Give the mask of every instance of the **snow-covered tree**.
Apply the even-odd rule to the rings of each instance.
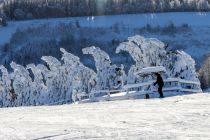
[[[46,63],[50,70],[47,75],[47,78],[46,83],[48,95],[50,99],[51,99],[49,103],[52,103],[60,101],[62,95],[60,89],[61,91],[61,85],[62,81],[60,80],[62,80],[60,76],[62,72],[61,72],[60,68],[61,66],[61,62],[57,59],[55,57],[49,56],[43,56],[41,59],[46,62]]]
[[[128,38],[128,42],[124,42],[119,45],[116,50],[116,53],[120,53],[121,51],[125,51],[129,53],[134,60],[135,61],[135,65],[131,66],[131,67],[128,73],[128,80],[127,78],[128,83],[132,83],[141,82],[143,79],[137,75],[134,73],[136,73],[142,69],[142,68],[154,66],[162,66],[164,61],[166,57],[166,52],[164,43],[163,43],[156,39],[145,39],[144,37],[137,35],[136,36]]]
[[[13,62],[11,63],[11,67],[14,71],[12,73],[8,73],[7,69],[3,66],[0,66],[0,107],[21,106],[35,105],[54,104],[60,104],[70,102],[72,101],[72,93],[76,91],[76,94],[84,92],[89,93],[95,88],[96,84],[96,73],[92,70],[82,64],[77,56],[75,56],[61,48],[61,52],[63,53],[62,59],[63,63],[57,59],[51,56],[43,56],[42,60],[46,62],[46,66],[42,64],[34,65],[36,64],[30,64],[26,66],[26,68]]]
[[[120,53],[121,51],[125,51],[129,53],[132,57],[136,63],[135,65],[131,66],[131,67],[128,73],[128,80],[127,78],[128,83],[136,83],[143,82],[144,78],[144,77],[137,75],[136,75],[142,68],[154,66],[162,66],[166,67],[166,73],[165,78],[170,77],[175,77],[177,78],[199,82],[196,72],[195,67],[195,62],[190,55],[189,55],[182,51],[172,52],[168,52],[167,53],[166,48],[164,43],[156,39],[147,39],[141,36],[138,35],[133,37],[128,38],[128,42],[124,42],[119,45],[116,50],[116,53]],[[148,80],[152,79],[152,77],[150,77],[146,80]],[[199,87],[195,87],[199,89],[201,88]]]
[[[0,107],[10,107],[12,106],[14,101],[16,97],[16,94],[15,94],[11,84],[11,79],[10,75],[5,67],[1,65],[0,68],[1,73],[0,86],[0,103],[1,101]]]
[[[44,78],[42,74],[43,72],[40,63],[37,67],[35,64],[28,64],[26,68],[31,70],[33,74],[33,80],[30,86],[31,87],[30,90],[31,94],[30,99],[30,105],[40,105],[44,104],[45,100],[46,100],[46,96],[43,95],[46,95],[47,87],[46,87],[44,82]]]
[[[165,66],[167,70],[167,73],[168,77],[177,77],[183,79],[195,81],[199,81],[197,77],[195,66],[195,62],[190,55],[189,55],[183,51],[178,51],[174,52],[169,52],[165,61],[164,67]]]
[[[13,70],[10,74],[4,66],[0,66],[0,107],[22,106],[52,104],[61,104],[76,101],[78,97],[79,99],[81,94],[88,96],[92,91],[99,90],[109,89],[109,90],[122,88],[123,84],[127,83],[130,84],[142,82],[146,80],[152,80],[152,75],[146,78],[136,74],[144,68],[154,66],[162,66],[166,68],[166,73],[165,78],[171,77],[179,78],[184,80],[188,80],[196,82],[199,82],[195,69],[195,62],[191,57],[191,56],[182,51],[168,52],[167,51],[164,43],[156,39],[148,39],[138,35],[133,37],[128,38],[128,41],[122,43],[117,47],[116,52],[119,53],[122,51],[128,52],[135,61],[135,65],[131,66],[127,78],[125,73],[123,64],[119,66],[112,64],[109,55],[99,48],[93,46],[82,49],[84,54],[91,54],[94,58],[97,72],[95,72],[91,69],[85,66],[80,62],[80,58],[66,51],[65,49],[61,48],[62,56],[61,61],[54,57],[50,56],[43,56],[41,59],[47,64],[30,64],[25,67],[14,62],[10,64]],[[192,85],[183,84],[182,87],[188,87]],[[192,89],[200,89],[200,87],[193,86]]]
[[[91,47],[85,48],[82,50],[84,54],[90,54],[94,57],[97,73],[97,82],[96,80],[97,85],[96,89],[98,90],[109,89],[114,89],[117,84],[116,82],[115,82],[119,75],[116,74],[116,69],[119,68],[115,65],[112,65],[109,55],[105,52],[99,48],[93,46]],[[125,74],[125,73],[122,67],[121,71],[121,75],[124,76]]]
[[[69,53],[62,48],[60,49],[63,54],[62,59],[64,61],[64,65],[62,67],[63,73],[64,71],[64,76],[62,77],[64,80],[65,85],[67,89],[66,94],[67,98],[69,98],[73,95],[72,94],[73,91],[78,93],[79,92],[83,92],[90,93],[92,89],[95,89],[96,83],[96,75],[94,71],[89,68],[84,66],[80,61],[79,57],[72,55],[74,54]]]
[[[16,100],[14,101],[14,105],[17,106],[21,106],[30,105],[30,101],[31,95],[30,90],[30,86],[32,82],[32,80],[30,76],[28,71],[22,66],[15,63],[16,62],[11,62],[11,67],[14,71],[11,75],[13,80],[11,81],[13,81],[12,85],[14,89],[14,91],[16,95]]]

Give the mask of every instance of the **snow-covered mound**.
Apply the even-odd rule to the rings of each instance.
[[[54,106],[30,107],[6,108],[0,109],[0,139],[3,140],[45,140],[43,139],[58,140],[70,139],[79,140],[86,139],[90,140],[125,139],[130,139],[134,140],[145,139],[155,140],[162,139],[173,140],[177,139],[182,140],[186,139],[199,140],[208,140],[210,137],[210,94],[192,94],[185,96],[178,96],[171,98],[143,100],[135,100],[108,102],[103,102],[87,104]]]

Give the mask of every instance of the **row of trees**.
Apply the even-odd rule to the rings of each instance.
[[[90,16],[103,15],[124,14],[138,13],[153,12],[160,12],[183,11],[210,11],[210,0],[35,0],[5,0],[3,4],[3,10],[7,17],[11,19],[19,20],[37,18],[65,17],[74,16]]]
[[[40,64],[36,65],[30,64],[25,67],[22,66],[13,62],[10,65],[13,70],[10,74],[4,66],[0,66],[1,75],[0,78],[0,107],[25,106],[32,105],[55,104],[60,104],[64,103],[71,102],[72,97],[71,96],[73,92],[90,92],[91,84],[94,85],[94,81],[96,76],[95,72],[90,69],[86,67],[81,63],[80,64],[79,58],[67,52],[61,48],[61,52],[63,53],[62,58],[62,62],[55,58],[50,56],[45,56],[41,58],[47,65]]]
[[[116,48],[116,53],[127,52],[129,53],[135,62],[131,67],[126,76],[123,65],[119,66],[112,64],[109,55],[98,47],[88,47],[83,49],[83,54],[92,55],[95,61],[96,68],[96,72],[85,66],[80,62],[80,58],[68,52],[63,48],[59,49],[62,53],[62,57],[61,61],[51,56],[43,56],[42,59],[46,64],[30,64],[25,67],[13,62],[9,64],[13,70],[10,74],[4,66],[0,66],[0,107],[24,106],[33,105],[57,104],[67,103],[77,99],[77,93],[89,93],[92,91],[106,89],[114,89],[125,83],[131,84],[144,82],[146,80],[152,80],[152,75],[146,79],[143,77],[135,74],[143,68],[153,66],[162,66],[166,67],[167,72],[165,76],[166,78],[171,77],[175,77],[188,80],[199,82],[199,81],[196,75],[194,60],[186,53],[177,51],[175,52],[166,52],[165,44],[158,40],[154,39],[147,39],[139,35],[129,38],[127,42],[122,43]],[[200,87],[189,87],[192,89],[200,89]],[[147,90],[146,88],[138,90]]]

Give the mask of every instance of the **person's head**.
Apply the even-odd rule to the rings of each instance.
[[[155,73],[156,76],[161,75],[159,73]]]

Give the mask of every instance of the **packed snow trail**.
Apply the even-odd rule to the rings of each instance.
[[[201,94],[195,94],[180,96],[170,97],[162,99],[116,101],[112,102],[99,102],[87,104],[77,104],[57,106],[26,107],[10,108],[4,108],[0,109],[0,140],[43,140],[47,139],[54,140],[72,139],[76,140],[87,139],[91,140],[114,139],[133,139],[131,140],[140,139],[148,139],[152,140],[163,139],[180,139],[178,140],[186,139],[197,140],[201,139],[204,140],[210,139],[210,94],[203,93]]]

